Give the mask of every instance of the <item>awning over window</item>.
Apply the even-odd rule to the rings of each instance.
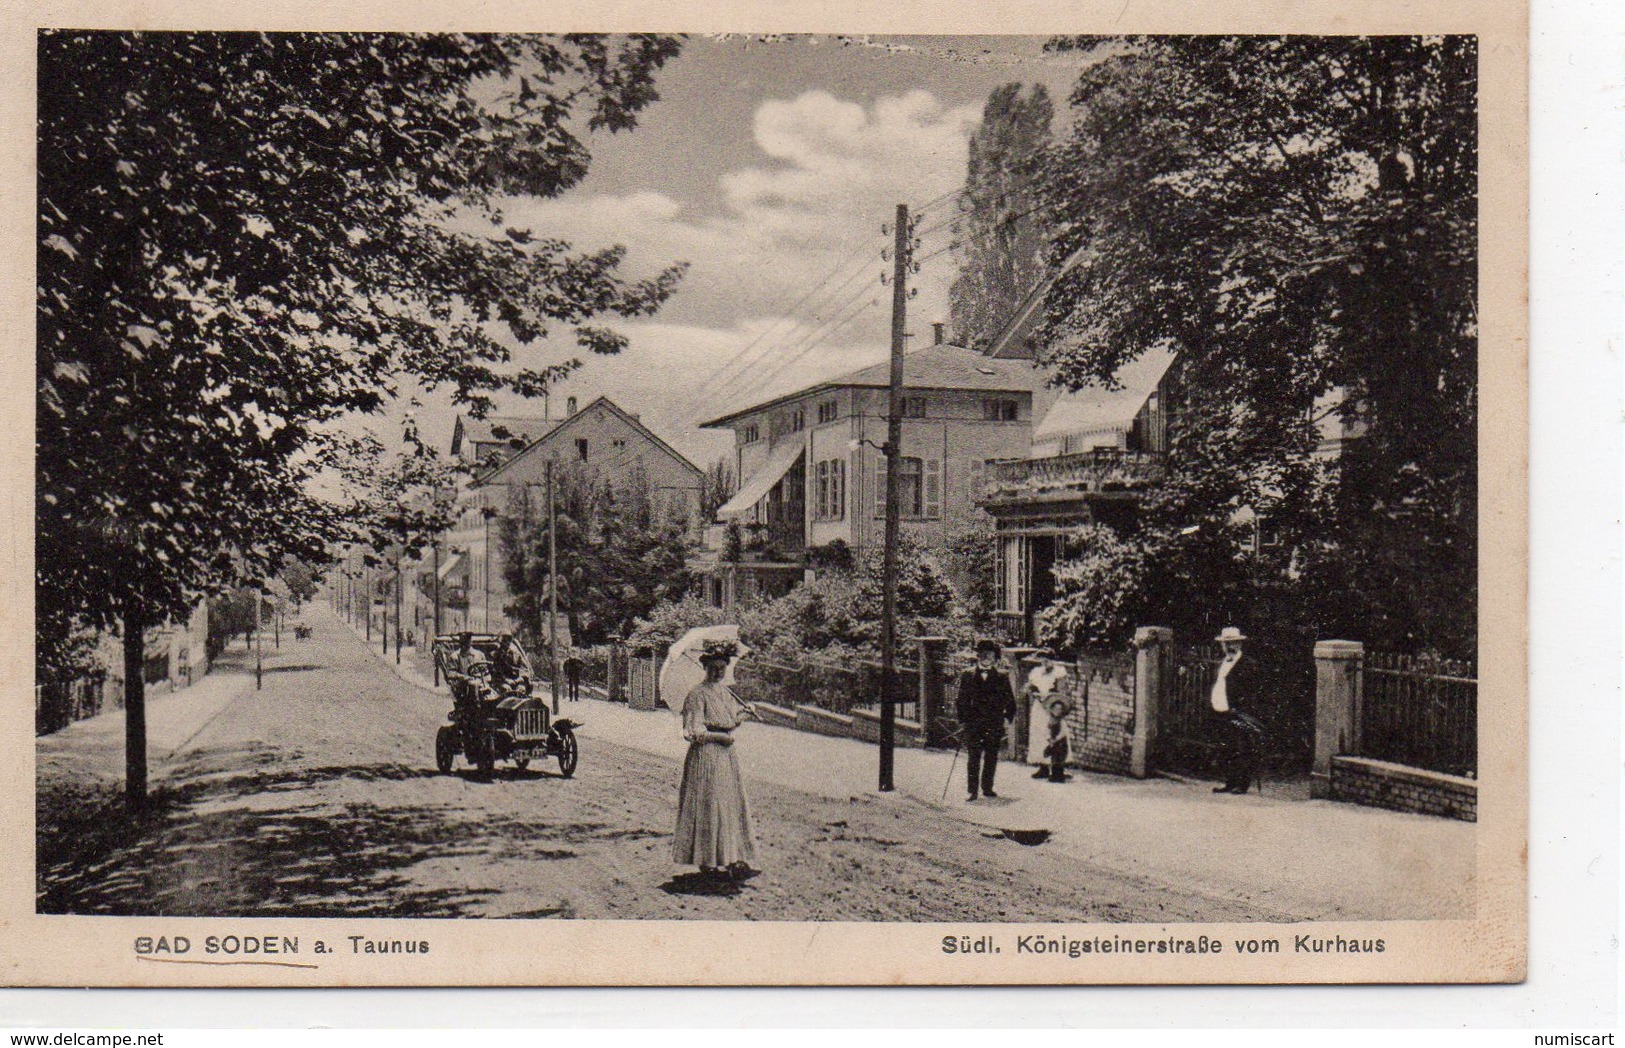
[[[1092,387],[1062,394],[1034,430],[1033,443],[1060,439],[1070,435],[1081,435],[1128,429],[1173,362],[1175,354],[1165,347],[1155,346],[1146,350],[1136,359],[1120,368],[1115,376],[1120,388],[1114,390]]]
[[[464,567],[464,559],[462,553],[454,553],[439,567],[438,576],[443,582],[455,572]]]
[[[786,443],[771,450],[765,463],[746,481],[735,495],[717,511],[717,517],[724,520],[738,518],[748,514],[774,487],[802,456],[804,448],[800,443]]]

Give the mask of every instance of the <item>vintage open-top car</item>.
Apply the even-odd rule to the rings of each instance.
[[[510,760],[522,771],[533,761],[556,756],[562,777],[572,777],[578,761],[578,744],[573,730],[579,724],[567,718],[554,718],[545,701],[533,694],[533,678],[529,661],[516,639],[509,634],[471,633],[438,635],[432,643],[433,656],[453,695],[453,707],[446,723],[437,730],[435,745],[436,763],[441,773],[449,773],[458,754],[487,775],[499,760]]]

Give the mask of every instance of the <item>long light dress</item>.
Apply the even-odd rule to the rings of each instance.
[[[672,859],[679,864],[718,868],[738,862],[750,863],[754,857],[749,811],[733,746],[704,740],[706,735],[733,731],[743,720],[743,709],[729,688],[722,683],[701,682],[685,698],[682,717],[684,734],[690,741],[681,783]]]

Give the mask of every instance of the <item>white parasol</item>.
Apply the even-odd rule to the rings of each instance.
[[[691,629],[672,645],[659,673],[658,683],[660,699],[673,711],[680,715],[683,701],[691,690],[705,679],[705,672],[699,661],[706,641],[727,641],[738,645],[739,628],[735,623]],[[725,684],[733,685],[736,659],[728,664],[723,680]],[[746,655],[747,649],[739,645],[738,655]]]

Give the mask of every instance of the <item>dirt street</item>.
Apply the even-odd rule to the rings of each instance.
[[[40,912],[172,915],[673,918],[824,920],[1060,920],[1147,921],[1292,919],[1087,865],[1041,846],[1029,847],[903,797],[832,799],[749,780],[761,875],[723,891],[669,861],[679,767],[669,759],[592,738],[588,702],[579,769],[573,779],[558,778],[555,763],[523,773],[500,769],[492,781],[434,770],[431,743],[448,701],[400,681],[339,622],[323,615],[311,640],[290,642],[268,661],[264,690],[239,695],[156,772],[155,805],[140,821],[124,816],[118,796],[121,752],[41,744],[37,888]]]

